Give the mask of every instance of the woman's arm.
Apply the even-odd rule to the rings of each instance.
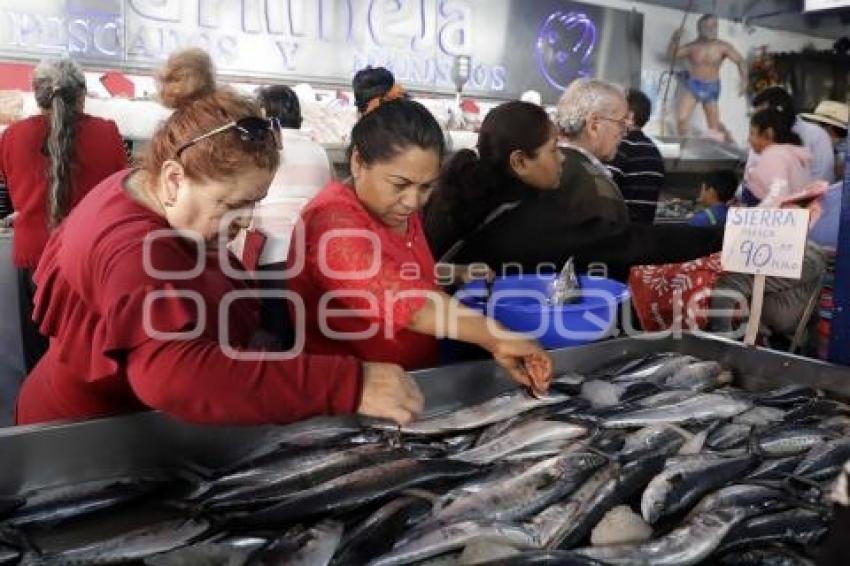
[[[510,375],[514,380],[539,392],[547,391],[551,378],[552,363],[549,357],[535,341],[523,335],[509,331],[503,327],[496,321],[464,306],[458,301],[442,292],[431,292],[422,306],[414,315],[406,328],[424,334],[449,338],[478,345],[492,353],[495,359]],[[542,364],[539,370],[534,368],[538,363]]]

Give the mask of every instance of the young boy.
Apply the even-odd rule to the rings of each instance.
[[[705,208],[694,215],[690,221],[690,225],[702,227],[716,226],[725,224],[729,201],[733,198],[739,182],[737,177],[732,171],[717,171],[709,174],[701,187],[699,201]]]

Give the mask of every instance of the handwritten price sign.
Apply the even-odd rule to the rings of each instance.
[[[783,209],[731,208],[728,213],[721,260],[724,271],[799,279],[801,274],[809,220],[809,211],[804,209]]]

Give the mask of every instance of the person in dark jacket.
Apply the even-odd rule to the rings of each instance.
[[[619,88],[603,81],[580,79],[567,89],[559,105],[559,124],[567,139],[563,148],[565,160],[558,189],[536,190],[508,168],[510,152],[490,168],[491,174],[485,182],[478,182],[478,198],[461,200],[450,196],[469,184],[475,185],[475,169],[462,166],[469,157],[462,153],[448,163],[433,202],[427,211],[426,230],[435,256],[459,264],[484,263],[498,273],[557,269],[574,256],[580,269],[587,269],[591,264],[602,263],[608,276],[624,280],[631,265],[684,261],[710,254],[722,247],[722,230],[666,225],[638,225],[630,222],[625,202],[601,160],[611,160],[629,123],[625,97]],[[482,161],[486,159],[489,132],[497,133],[497,127],[485,119],[479,139],[479,152]],[[531,126],[527,123],[520,127],[499,128],[500,143],[508,145]],[[463,215],[474,216],[476,221],[459,228],[450,220]],[[504,196],[493,198],[493,191],[498,191]],[[444,255],[455,246],[449,258]],[[456,202],[453,209],[446,201]]]
[[[608,166],[615,182],[620,189],[627,204],[631,220],[638,223],[653,224],[659,196],[665,180],[665,169],[662,157],[655,143],[643,133],[642,129],[648,121],[651,113],[651,101],[641,90],[629,89],[626,94],[629,111],[632,117],[633,124],[620,143],[615,158]]]

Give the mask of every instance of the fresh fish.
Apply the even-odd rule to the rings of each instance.
[[[637,406],[644,408],[667,406],[683,402],[696,396],[699,393],[686,390],[668,390],[635,401]]]
[[[713,450],[718,450],[722,451],[746,446],[751,435],[753,429],[752,425],[731,422],[719,428],[710,434],[706,443],[707,447]]]
[[[596,408],[613,406],[626,402],[656,394],[660,391],[655,384],[644,382],[614,383],[603,380],[588,380],[583,383],[580,396],[590,402],[592,406]]]
[[[397,566],[414,563],[460,549],[473,540],[495,540],[521,549],[536,548],[539,544],[532,529],[519,524],[489,521],[466,521],[451,525],[436,528],[397,547],[393,551],[370,562],[370,566]]]
[[[733,418],[731,423],[763,427],[769,426],[781,422],[785,417],[786,411],[779,408],[764,406],[756,406],[751,409]]]
[[[395,543],[406,530],[417,520],[431,510],[430,504],[421,498],[413,496],[404,496],[393,500],[380,508],[360,523],[350,534],[346,534],[333,560],[333,564],[340,566],[367,563],[370,558],[385,554],[390,551]]]
[[[636,358],[630,357],[617,359],[612,362],[608,362],[603,364],[588,374],[594,377],[613,377],[619,375],[638,373],[656,365],[660,362],[678,355],[674,352],[654,352]]]
[[[736,458],[728,458],[717,455],[696,455],[681,457],[669,460],[663,470],[650,481],[643,493],[641,501],[641,512],[644,519],[651,524],[655,524],[661,518],[687,509],[698,501],[705,494],[744,474],[757,464],[757,456],[752,455]]]
[[[804,546],[815,543],[827,532],[829,524],[826,518],[820,514],[809,510],[801,509],[792,509],[785,511],[751,518],[741,524],[724,539],[718,552],[725,553],[747,547],[758,546],[767,543],[777,542],[798,544]]]
[[[446,414],[441,414],[415,422],[402,428],[402,432],[407,434],[424,435],[437,435],[480,428],[521,414],[535,408],[567,402],[572,398],[564,394],[555,392],[539,398],[530,395],[523,389],[513,389],[480,404],[462,409]]]
[[[680,369],[699,360],[691,356],[676,354],[660,358],[639,368],[612,376],[611,381],[616,382],[640,381],[651,382],[657,385],[662,385],[665,380],[674,374]]]
[[[148,566],[245,566],[254,554],[268,543],[266,539],[253,537],[247,537],[242,539],[233,539],[221,541],[207,541],[189,545],[145,559],[144,563]]]
[[[444,459],[427,459],[405,458],[362,469],[347,475],[323,483],[294,495],[272,506],[254,511],[228,513],[223,516],[233,524],[242,526],[286,524],[331,513],[347,511],[380,499],[392,493],[438,480],[461,479],[479,471],[479,467],[466,462]]]
[[[373,444],[352,447],[344,450],[324,450],[306,454],[303,460],[294,455],[278,461],[274,461],[261,468],[253,468],[232,473],[217,480],[209,489],[209,494],[203,500],[203,507],[211,511],[220,512],[272,504],[300,491],[309,489],[319,484],[358,470],[403,458],[436,456],[439,452],[432,449],[411,446],[395,449]]]
[[[547,459],[530,467],[521,474],[489,487],[456,499],[440,510],[430,523],[448,524],[471,519],[488,519],[498,521],[519,520],[537,512],[574,491],[594,470],[605,464],[605,459],[600,455],[581,452],[575,452]]]
[[[67,550],[54,554],[46,554],[38,558],[38,563],[47,566],[66,566],[74,564],[118,564],[148,558],[160,553],[164,553],[195,542],[209,530],[209,523],[203,520],[193,519],[189,520],[175,519],[140,528],[118,536]]]
[[[791,384],[756,395],[755,400],[757,404],[766,406],[784,408],[792,407],[799,404],[807,402],[822,395],[816,390],[808,386],[796,384]]]
[[[299,548],[293,553],[290,537],[284,537],[279,541],[274,542],[267,547],[259,551],[251,561],[258,566],[325,566],[329,564],[340,543],[343,533],[343,524],[332,520],[324,520],[302,534],[299,541]]]
[[[626,436],[624,447],[619,454],[620,461],[629,461],[656,454],[672,455],[677,452],[686,441],[685,431],[668,425],[661,424],[648,426]]]
[[[751,405],[747,400],[720,393],[705,393],[694,396],[679,403],[635,410],[621,415],[610,417],[602,421],[601,426],[608,428],[628,428],[646,426],[651,424],[696,422],[726,418],[732,417],[749,409]]]
[[[664,386],[669,388],[703,392],[709,391],[728,384],[732,382],[732,374],[716,361],[697,361],[681,368],[664,381]]]
[[[490,442],[453,456],[454,459],[481,464],[492,462],[509,454],[520,451],[526,447],[548,442],[563,441],[565,446],[570,442],[585,435],[587,431],[587,427],[568,422],[549,420],[539,420],[526,423],[508,431],[505,435]]]
[[[774,508],[774,504],[783,501],[788,495],[776,488],[754,484],[743,483],[726,486],[705,496],[689,513],[689,517],[725,508],[736,507],[748,508],[760,506]]]
[[[850,458],[850,439],[840,438],[814,446],[811,450],[794,470],[794,475],[805,477],[812,480],[819,481],[832,479],[840,473],[841,468]]]
[[[850,435],[850,417],[843,415],[838,415],[828,418],[819,423],[819,427],[835,432],[840,435]]]
[[[630,462],[622,467],[614,463],[610,463],[596,472],[571,496],[563,502],[550,506],[535,518],[532,523],[543,546],[547,548],[569,548],[588,536],[591,530],[610,509],[625,502],[642,488],[663,467],[664,457],[655,456]]]
[[[750,514],[748,510],[737,508],[728,508],[714,511],[693,517],[689,521],[662,537],[645,543],[603,546],[580,549],[575,553],[612,565],[641,565],[664,566],[671,565],[684,566],[696,564],[711,555],[730,531]]]
[[[533,420],[544,420],[556,416],[564,416],[588,409],[590,405],[586,400],[576,397],[555,405],[550,405],[530,410],[518,416],[488,426],[479,434],[473,446],[480,446],[500,437],[511,429]]]
[[[18,528],[51,528],[64,521],[133,502],[150,495],[157,490],[173,484],[171,480],[161,477],[132,478],[124,477],[90,481],[74,484],[49,487],[27,492],[24,497],[27,503],[17,508],[3,523]]]
[[[791,424],[794,423],[798,424],[818,422],[830,417],[840,414],[843,409],[842,404],[826,399],[814,399],[789,411],[785,415],[784,422]]]
[[[534,551],[527,551],[508,557],[483,563],[479,563],[478,566],[553,566],[603,566],[602,563],[583,556],[578,555],[571,551],[559,550],[561,551],[539,550]]]
[[[752,480],[777,480],[786,478],[790,474],[792,474],[803,457],[803,453],[797,455],[781,458],[772,458],[765,461],[757,467],[754,471],[747,475],[747,479]]]
[[[834,433],[811,425],[783,425],[766,431],[758,436],[754,447],[763,454],[770,457],[790,456],[803,453],[815,446],[834,438]]]

